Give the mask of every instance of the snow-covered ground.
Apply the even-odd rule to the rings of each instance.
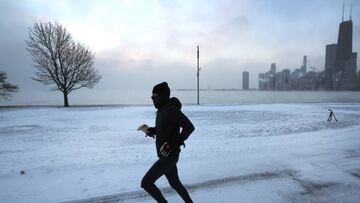
[[[269,104],[226,106],[184,106],[183,110],[193,122],[196,128],[195,132],[191,135],[182,151],[178,165],[180,178],[188,188],[195,202],[357,202],[360,198],[360,104]],[[122,107],[81,107],[69,108],[41,107],[0,109],[0,202],[58,202],[82,199],[87,199],[93,202],[106,200],[116,202],[154,202],[140,189],[140,181],[147,170],[157,158],[153,139],[145,137],[135,129],[142,123],[154,125],[155,111],[151,106]],[[169,187],[165,178],[160,178],[156,184],[164,189],[168,202],[183,202]],[[326,121],[329,107],[333,109],[339,121],[330,123]],[[25,170],[25,175],[20,175],[21,170]]]

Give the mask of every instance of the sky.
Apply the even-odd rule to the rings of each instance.
[[[286,68],[293,70],[301,66],[303,54],[308,56],[308,64],[320,71],[324,69],[325,53],[325,45],[337,42],[338,26],[341,21],[343,0],[225,0],[221,1],[213,0],[138,0],[16,0],[0,0],[0,70],[7,72],[9,82],[19,85],[20,90],[9,100],[0,100],[0,104],[62,104],[62,95],[58,92],[50,91],[51,87],[41,85],[30,78],[34,76],[33,62],[25,49],[25,42],[28,38],[28,30],[36,22],[57,22],[65,27],[72,35],[75,41],[83,43],[95,53],[95,66],[102,76],[102,80],[92,89],[81,89],[71,93],[77,104],[116,102],[119,97],[126,97],[127,92],[149,92],[156,83],[167,81],[171,89],[186,88],[196,88],[196,46],[200,45],[200,88],[241,88],[243,71],[250,71],[250,88],[258,88],[258,73],[268,71],[271,63],[276,62],[278,71]],[[360,52],[360,1],[353,0],[352,4],[353,34],[353,52]],[[345,0],[345,19],[349,18],[351,0]]]

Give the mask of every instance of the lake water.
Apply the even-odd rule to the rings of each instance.
[[[293,103],[360,103],[360,92],[342,91],[335,92],[321,91],[200,91],[200,103],[203,104],[228,105],[245,104]],[[98,101],[92,101],[92,104],[118,104],[143,105],[152,104],[150,97],[152,92],[147,92],[135,91],[131,92],[121,93],[121,96],[107,100],[107,98],[103,98]],[[196,104],[197,98],[197,91],[175,91],[177,90],[171,92],[171,96],[176,96],[185,104]],[[76,102],[76,98],[73,98],[74,103],[81,104],[80,102]]]
[[[271,103],[315,103],[356,103],[360,102],[360,92],[354,92],[346,91],[338,92],[316,91],[201,91],[200,94],[200,103],[205,104],[248,104]],[[196,103],[196,91],[174,91],[172,95],[177,96],[185,103]]]

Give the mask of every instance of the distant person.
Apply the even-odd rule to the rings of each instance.
[[[327,121],[330,122],[331,122],[333,116],[335,120],[337,123],[337,120],[335,116],[335,115],[331,109],[328,109],[328,111],[330,111],[329,117],[328,117]]]
[[[141,182],[141,187],[145,189],[157,202],[166,203],[167,201],[155,184],[156,180],[163,175],[165,175],[170,185],[181,197],[186,203],[191,203],[193,202],[188,192],[181,182],[178,175],[177,165],[176,165],[179,159],[180,147],[189,136],[195,129],[191,121],[181,112],[181,102],[176,98],[170,98],[170,90],[167,83],[163,82],[154,86],[152,93],[152,98],[154,106],[157,110],[155,127],[149,127],[147,130],[147,135],[156,138],[156,143],[157,155],[159,158],[148,171],[143,178]]]

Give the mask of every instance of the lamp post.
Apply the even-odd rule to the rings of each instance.
[[[198,106],[200,104],[199,99],[199,73],[201,68],[199,66],[199,44],[197,47],[197,102]]]

